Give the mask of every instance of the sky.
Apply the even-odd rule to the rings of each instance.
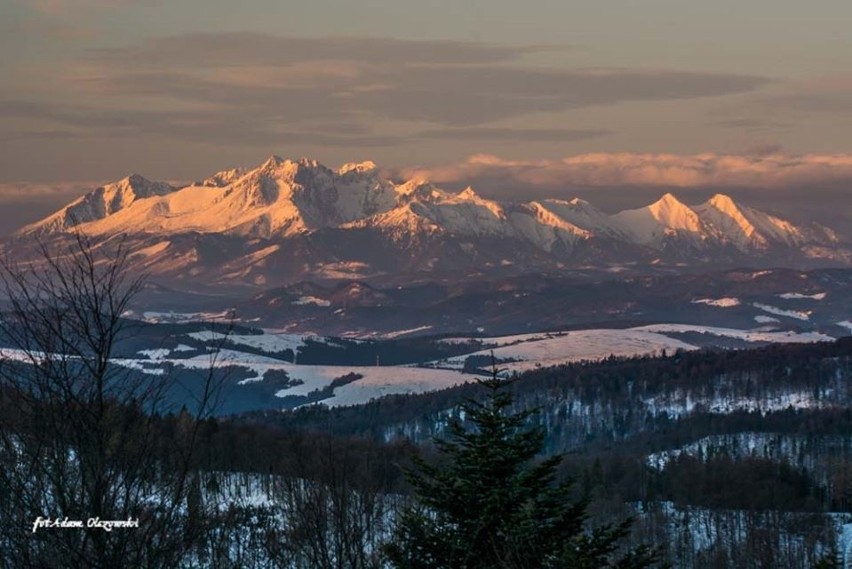
[[[500,197],[599,187],[758,188],[807,189],[848,200],[852,175],[852,3],[847,0],[596,0],[465,0],[313,0],[309,2],[258,0],[3,0],[0,6],[0,231],[58,205],[94,184],[136,172],[152,179],[192,180],[226,168],[259,164],[268,154],[314,158],[330,165],[369,159],[396,172],[435,176],[448,185],[501,181]]]

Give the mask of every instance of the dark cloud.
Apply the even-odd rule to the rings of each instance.
[[[426,122],[440,125],[475,126],[534,113],[549,112],[632,101],[653,101],[717,96],[752,91],[768,83],[766,78],[743,75],[654,70],[540,68],[524,65],[521,56],[548,48],[533,46],[508,46],[446,41],[417,41],[377,38],[291,38],[252,33],[186,35],[149,41],[134,47],[90,51],[77,76],[77,85],[88,88],[93,96],[154,98],[165,104],[175,100],[215,107],[211,113],[238,109],[244,117],[288,123],[305,123],[325,119],[372,121],[379,119]]]
[[[783,128],[793,126],[786,121],[801,122],[805,117],[810,121],[829,119],[833,121],[839,119],[848,120],[852,115],[852,76],[839,76],[820,77],[782,83],[770,92],[759,92],[751,94],[740,100],[723,105],[710,112],[709,116],[722,117],[722,121],[714,124],[739,128]]]
[[[163,112],[136,110],[109,111],[79,107],[58,106],[44,103],[29,103],[17,101],[0,101],[0,118],[27,119],[50,122],[73,127],[87,127],[80,130],[54,130],[0,133],[0,139],[31,138],[84,138],[96,134],[109,137],[126,137],[142,135],[156,135],[181,140],[221,143],[234,143],[264,148],[277,147],[283,144],[299,144],[341,147],[379,147],[406,142],[403,137],[379,135],[364,125],[344,122],[340,129],[334,122],[313,124],[310,130],[289,129],[286,120],[276,121],[264,116],[256,116],[239,109],[227,109],[217,112]]]
[[[482,66],[478,67],[434,67],[413,71],[405,69],[371,71],[366,74],[377,84],[389,85],[387,88],[352,94],[355,104],[374,113],[405,120],[420,120],[449,125],[477,125],[533,113],[561,111],[584,107],[610,105],[623,102],[683,99],[725,95],[754,90],[769,81],[758,77],[666,71],[590,70],[527,68],[512,66]]]
[[[750,130],[771,130],[788,129],[794,125],[784,122],[758,118],[736,118],[738,119],[723,120],[710,123],[712,125],[727,128]]]
[[[307,38],[278,36],[250,32],[200,33],[152,39],[142,44],[123,48],[89,50],[89,60],[113,64],[158,67],[199,67],[245,65],[285,66],[310,61],[354,61],[366,63],[401,64],[449,64],[492,63],[513,60],[525,54],[555,49],[547,46],[515,46],[456,41],[425,41],[384,38],[329,37],[321,38]]]
[[[495,181],[502,180],[502,185],[540,189],[544,191],[579,188],[669,187],[690,189],[701,188],[748,188],[764,190],[792,189],[817,186],[830,187],[846,187],[845,193],[849,194],[849,184],[852,180],[852,154],[796,155],[782,153],[760,152],[746,155],[707,153],[691,155],[624,153],[600,153],[575,155],[556,160],[509,160],[486,154],[475,155],[462,162],[422,169],[408,168],[398,173],[401,178],[418,178],[456,185],[493,185]]]
[[[534,129],[492,128],[484,127],[482,128],[451,128],[422,131],[412,136],[416,138],[429,138],[436,139],[498,141],[528,141],[563,142],[590,139],[610,134],[612,131],[600,130],[568,129]]]
[[[841,113],[848,114],[852,113],[852,87],[839,92],[805,93],[798,93],[762,98],[761,104],[771,109],[780,109],[809,112],[816,112],[837,114]]]
[[[69,13],[85,10],[100,10],[114,8],[136,6],[148,6],[157,4],[159,0],[33,0],[29,3],[38,11],[52,16],[65,16]]]

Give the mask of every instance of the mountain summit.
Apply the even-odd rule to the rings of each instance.
[[[719,193],[702,205],[688,206],[669,193],[648,206],[608,215],[584,200],[547,199],[528,203],[505,203],[484,198],[471,187],[455,194],[418,179],[399,183],[387,178],[373,162],[350,163],[333,170],[311,159],[287,160],[274,155],[255,168],[226,170],[179,189],[135,175],[98,188],[46,218],[17,232],[18,245],[35,236],[60,239],[74,228],[100,239],[124,233],[139,252],[140,262],[152,272],[180,276],[182,271],[220,271],[215,279],[256,283],[310,276],[385,274],[411,271],[530,270],[670,262],[681,264],[848,264],[850,256],[827,228],[806,228],[736,203],[731,197]]]

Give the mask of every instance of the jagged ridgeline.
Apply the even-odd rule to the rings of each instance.
[[[24,253],[33,239],[62,241],[69,231],[79,229],[108,244],[116,234],[126,234],[136,265],[161,280],[193,280],[213,284],[262,286],[308,278],[357,278],[413,272],[476,271],[497,274],[582,267],[691,266],[713,265],[794,266],[849,265],[850,250],[830,228],[813,224],[801,226],[735,202],[731,197],[719,194],[696,206],[685,205],[670,193],[646,207],[608,215],[587,201],[547,199],[525,203],[500,202],[483,198],[470,187],[458,193],[442,189],[423,179],[393,180],[372,162],[345,165],[334,171],[310,159],[284,160],[274,156],[256,168],[227,170],[179,188],[135,175],[98,188],[46,218],[17,232],[13,250]]]

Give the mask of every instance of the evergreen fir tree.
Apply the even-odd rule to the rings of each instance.
[[[401,514],[392,542],[386,546],[386,553],[393,566],[406,569],[553,568],[638,568],[651,566],[657,559],[656,553],[643,546],[625,553],[619,553],[621,543],[629,531],[629,521],[596,528],[588,528],[587,500],[571,500],[571,482],[556,483],[556,472],[562,456],[536,460],[544,442],[544,429],[525,427],[530,411],[511,412],[513,396],[495,368],[491,378],[480,382],[488,392],[484,402],[469,401],[461,406],[465,419],[473,428],[467,429],[457,420],[449,424],[450,438],[435,441],[442,460],[434,465],[415,455],[415,469],[408,473],[416,495],[416,503]]]
[[[840,556],[834,547],[830,552],[818,559],[814,566],[814,569],[842,569],[843,565],[840,560]]]

